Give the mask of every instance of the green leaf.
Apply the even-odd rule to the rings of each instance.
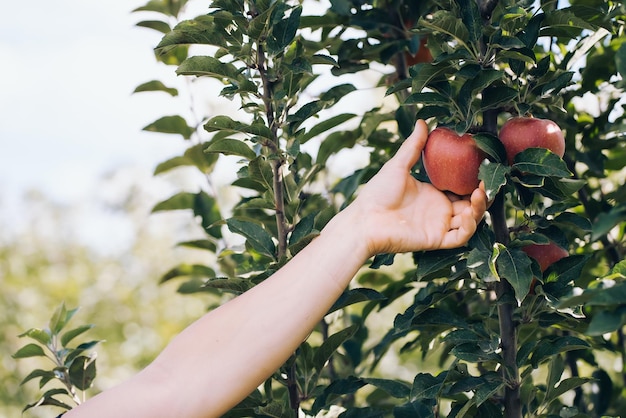
[[[266,255],[274,259],[275,257],[276,248],[271,236],[261,225],[250,221],[236,218],[231,218],[226,221],[227,225],[231,232],[239,234],[245,237],[249,245],[255,250],[261,254]]]
[[[143,11],[147,11],[160,13],[172,17],[177,17],[183,7],[184,7],[188,0],[169,1],[157,0],[149,0],[147,3],[133,10],[133,12]]]
[[[332,395],[343,395],[352,394],[367,384],[362,379],[352,376],[345,378],[335,379],[330,384],[323,388],[322,393],[317,396],[314,402],[312,409],[315,413],[326,406],[328,397]]]
[[[34,343],[30,343],[23,347],[18,350],[18,351],[11,356],[14,358],[23,358],[32,357],[45,356],[45,353],[42,347]]]
[[[386,299],[386,297],[380,293],[372,289],[364,288],[357,288],[353,289],[350,289],[344,292],[337,300],[330,309],[328,313],[334,312],[345,307],[353,304],[367,301],[382,300]]]
[[[148,125],[143,128],[144,131],[171,134],[180,134],[185,139],[190,139],[194,132],[194,129],[190,127],[182,116],[176,115],[169,116],[165,116]]]
[[[309,131],[302,135],[298,137],[301,144],[305,143],[309,140],[321,134],[329,131],[339,125],[357,116],[351,113],[343,113],[338,115],[334,116],[319,123],[312,127]]]
[[[281,400],[272,400],[271,402],[258,407],[254,408],[255,416],[259,416],[273,418],[296,418],[294,411],[289,407],[288,403]]]
[[[240,140],[228,138],[223,138],[216,141],[211,141],[205,149],[205,153],[217,153],[225,155],[231,155],[240,156],[249,160],[256,158],[256,154],[250,147]]]
[[[355,334],[359,327],[358,325],[353,325],[328,337],[315,352],[314,356],[313,365],[318,372],[321,371],[326,363],[337,349]]]
[[[20,338],[26,336],[31,338],[37,341],[43,345],[48,345],[51,341],[51,336],[49,331],[41,329],[33,328],[19,335]]]
[[[588,349],[590,344],[579,338],[571,336],[549,336],[541,339],[536,346],[531,357],[531,362],[534,368],[535,368],[545,360],[552,358],[553,356],[567,351],[583,349]]]
[[[564,162],[560,157],[548,150],[543,148],[529,148],[515,155],[514,168],[524,173],[535,174],[541,176],[566,177],[570,177],[571,173]]]
[[[205,76],[222,80],[224,79],[236,82],[239,78],[239,70],[233,64],[221,62],[219,59],[211,56],[192,56],[187,59],[177,68],[176,73],[178,75],[193,75],[198,77]]]
[[[89,324],[85,325],[83,325],[71,330],[64,333],[61,337],[61,344],[65,347],[72,340],[78,336],[89,330],[93,328],[93,325]]]
[[[155,175],[161,174],[182,166],[189,166],[193,164],[191,160],[183,156],[177,156],[165,161],[158,164],[155,169],[153,173]]]
[[[153,207],[152,212],[175,210],[193,209],[194,205],[195,197],[195,193],[185,192],[180,192],[169,198],[157,204]]]
[[[204,239],[199,239],[201,240],[196,240],[180,242],[175,245],[179,246],[186,247],[197,249],[206,250],[212,252],[216,252],[217,248],[216,243],[210,240]]]
[[[414,259],[417,264],[416,275],[417,281],[422,280],[433,274],[439,273],[448,269],[458,261],[462,252],[456,249],[450,250],[442,250],[428,251],[415,254]]]
[[[178,95],[178,90],[175,88],[171,88],[164,85],[161,81],[157,80],[154,80],[141,84],[135,88],[133,93],[144,92],[162,91],[174,97]]]
[[[359,132],[352,130],[350,131],[340,131],[329,134],[320,145],[316,159],[316,163],[323,165],[325,164],[330,156],[345,148],[353,148],[360,136]]]
[[[330,65],[334,67],[339,67],[339,65],[336,60],[332,57],[327,55],[318,54],[314,54],[311,58],[311,64],[316,65]]]
[[[555,223],[568,226],[573,227],[579,230],[584,233],[591,232],[592,228],[591,222],[585,217],[581,215],[571,212],[562,212],[554,218]]]
[[[157,20],[147,20],[145,21],[141,21],[137,23],[136,22],[136,26],[143,27],[155,30],[164,34],[168,33],[172,30],[169,24],[163,21]]]
[[[554,29],[568,29],[574,28],[579,29],[584,29],[594,31],[597,27],[576,16],[572,11],[572,9],[564,8],[553,10],[549,13],[547,13],[542,25],[544,29],[542,29],[542,36],[544,33],[555,34]],[[547,28],[553,29],[552,31],[548,31]],[[556,32],[557,34],[561,34],[561,32]]]
[[[472,42],[477,42],[482,37],[482,32],[483,24],[477,2],[473,0],[458,0],[461,10],[461,18],[469,33],[469,40]]]
[[[510,172],[510,167],[501,163],[487,162],[482,162],[479,168],[479,174],[478,178],[484,182],[485,190],[488,200],[492,200],[506,183],[507,181],[507,176]]]
[[[218,277],[206,281],[202,284],[202,288],[218,289],[236,294],[241,294],[252,288],[254,284],[250,279],[246,278],[226,278]]]
[[[453,67],[448,63],[432,64],[421,63],[410,67],[410,73],[412,80],[411,88],[414,93],[421,92],[425,87],[429,87],[433,81],[446,76],[447,73],[453,71]]]
[[[508,104],[512,101],[516,99],[518,95],[518,91],[512,88],[504,86],[491,86],[487,88],[482,92],[481,110],[495,109],[506,104]]]
[[[320,95],[320,101],[324,102],[325,108],[331,106],[335,104],[340,100],[352,92],[357,91],[356,87],[352,84],[348,83],[345,83],[334,86]]]
[[[506,151],[503,144],[496,136],[486,133],[477,133],[472,135],[472,137],[476,143],[479,148],[486,153],[492,158],[494,162],[499,162],[501,163],[506,161]]]
[[[277,55],[283,52],[286,47],[293,41],[300,23],[300,18],[302,11],[302,6],[292,8],[289,17],[288,17],[271,26],[267,39],[268,52],[273,55]]]
[[[617,276],[623,279],[626,279],[626,259],[625,259],[616,264],[615,265],[611,270],[610,276]]]
[[[255,181],[265,186],[265,190],[273,190],[273,173],[272,168],[269,163],[264,156],[259,156],[250,162],[248,167],[249,177]]]
[[[54,406],[62,408],[66,410],[72,409],[72,407],[65,403],[54,398],[54,395],[62,395],[69,396],[68,390],[59,388],[60,389],[53,389],[46,391],[43,395],[37,402],[28,405],[21,411],[24,412],[34,407],[45,406]]]
[[[444,105],[446,106],[450,104],[450,98],[446,97],[441,94],[434,92],[420,92],[411,94],[404,102],[403,105],[412,104],[419,104],[431,106],[434,105]]]
[[[468,29],[464,24],[461,19],[456,17],[453,12],[445,10],[439,10],[425,18],[420,18],[418,25],[435,32],[443,33],[455,39],[462,46],[467,50],[469,50],[467,43],[470,39],[470,35]]]
[[[376,387],[384,391],[388,394],[395,398],[401,399],[409,397],[411,392],[411,386],[404,382],[397,380],[386,379],[376,378],[365,378],[364,380],[366,383]]]
[[[432,408],[421,402],[417,400],[414,400],[399,406],[394,407],[393,412],[393,418],[432,418],[433,414],[432,412]]]
[[[45,384],[51,380],[56,378],[57,376],[54,371],[50,371],[39,369],[37,369],[32,371],[29,375],[24,378],[20,384],[21,386],[32,379],[41,378],[39,386],[41,389]]]
[[[479,345],[471,343],[465,343],[454,346],[450,352],[456,357],[461,360],[473,363],[477,363],[489,361],[496,361],[496,362],[501,360],[500,356],[491,350],[487,351],[483,350]]]
[[[550,79],[550,81],[544,84],[540,84],[533,90],[537,90],[540,88],[540,93],[542,96],[551,95],[557,95],[561,90],[569,85],[572,78],[574,74],[573,72],[564,72]]]
[[[596,241],[608,234],[611,230],[625,221],[626,221],[626,205],[621,205],[612,208],[607,212],[602,212],[597,215],[592,224],[592,233],[591,240]]]
[[[509,282],[515,291],[515,296],[518,302],[521,302],[529,292],[533,277],[533,273],[531,267],[531,261],[525,253],[519,249],[515,248],[508,248],[502,247],[497,256],[496,263],[498,274]]]
[[[163,37],[155,49],[157,52],[161,53],[169,47],[178,45],[201,44],[214,45],[220,47],[226,47],[225,35],[225,31],[221,30],[219,26],[215,24],[215,19],[209,15],[201,15],[191,20],[186,20],[179,23],[168,33]]]
[[[177,278],[182,277],[209,278],[214,278],[216,274],[214,270],[207,266],[199,264],[189,264],[183,263],[171,269],[161,277],[160,282],[161,283]]]
[[[509,36],[502,33],[502,28],[498,28],[491,36],[489,45],[493,48],[497,48],[499,49],[506,50],[522,48],[526,46],[518,37]]]
[[[615,305],[626,304],[626,282],[619,282],[619,283],[607,288],[602,287],[586,289],[582,294],[575,296],[563,301],[559,304],[559,308],[570,307],[584,304],[590,306],[610,307]]]
[[[505,72],[501,70],[487,69],[481,69],[476,76],[471,78],[464,83],[463,88],[467,90],[472,96],[476,93],[484,90],[491,86],[494,82],[502,80],[506,77]]]
[[[290,235],[289,240],[289,245],[293,245],[297,243],[304,238],[313,232],[315,220],[316,213],[311,213],[303,218],[294,226],[293,230]]]
[[[546,400],[552,399],[552,392],[560,380],[565,368],[565,363],[561,355],[556,355],[551,358],[549,363],[548,372],[548,376],[546,384],[547,388],[546,393]]]
[[[565,393],[569,391],[577,388],[581,386],[586,383],[594,381],[594,378],[578,377],[572,377],[564,379],[555,389],[546,394],[545,403],[549,403],[555,400],[559,397]]]
[[[79,345],[74,349],[70,351],[66,358],[64,363],[66,367],[70,367],[75,359],[79,357],[82,353],[95,347],[101,340],[92,340]]]
[[[623,327],[626,323],[626,306],[622,306],[614,310],[601,310],[593,314],[590,322],[585,334],[591,336],[599,336],[607,333],[611,333]]]
[[[443,386],[443,385],[446,374],[445,372],[436,377],[428,373],[418,373],[414,379],[411,391],[411,399],[423,400],[426,399],[433,399],[437,397]]]
[[[209,132],[222,131],[233,133],[239,133],[257,136],[272,140],[274,136],[269,128],[260,123],[248,124],[242,123],[234,120],[227,116],[222,115],[211,118],[203,127]]]
[[[615,59],[617,70],[623,79],[626,79],[626,43],[621,43],[615,55]]]
[[[474,399],[477,406],[481,405],[486,401],[492,399],[494,395],[502,389],[505,385],[503,382],[496,380],[494,381],[487,381],[478,387],[475,393]]]
[[[78,308],[68,310],[63,302],[55,311],[49,322],[49,327],[53,335],[54,334],[58,334],[65,326],[78,310]]]
[[[426,120],[431,118],[435,118],[439,120],[444,120],[451,115],[451,111],[450,107],[427,105],[418,110],[415,116],[416,119],[421,119]]]
[[[85,356],[80,356],[74,360],[69,368],[70,383],[80,390],[85,390],[91,387],[96,376],[96,360]]]

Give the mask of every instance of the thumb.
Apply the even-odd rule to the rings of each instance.
[[[425,145],[428,135],[428,128],[426,124],[423,120],[418,120],[412,133],[402,144],[394,156],[389,162],[394,165],[407,171],[409,171],[417,162]]]

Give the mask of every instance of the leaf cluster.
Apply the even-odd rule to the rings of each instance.
[[[14,359],[21,359],[35,357],[45,357],[52,363],[52,367],[48,369],[38,368],[34,370],[23,379],[22,384],[39,379],[39,388],[42,389],[52,383],[56,383],[55,387],[46,390],[38,401],[25,406],[23,412],[34,407],[45,406],[54,406],[67,410],[73,409],[72,403],[77,405],[84,401],[84,392],[91,387],[96,376],[96,354],[88,352],[100,341],[96,340],[87,341],[75,346],[70,345],[75,339],[91,329],[94,325],[88,324],[79,326],[71,329],[67,329],[68,323],[79,309],[67,309],[63,302],[55,311],[51,317],[47,328],[31,328],[19,336],[30,338],[33,342],[25,345],[12,355]],[[83,396],[78,396],[81,391]]]

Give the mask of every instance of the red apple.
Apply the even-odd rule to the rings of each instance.
[[[551,265],[557,261],[568,256],[569,255],[568,251],[551,241],[547,244],[531,244],[521,248],[528,256],[536,260],[538,263],[542,272],[543,272]]]
[[[478,175],[480,164],[487,156],[483,151],[479,149],[471,134],[467,133],[461,136],[451,129],[438,127],[429,134],[423,153],[423,162],[427,173],[433,185],[438,189],[444,191],[450,191],[458,195],[467,195],[472,193],[479,185]]]
[[[430,51],[426,46],[427,38],[423,37],[420,41],[420,45],[418,50],[416,54],[412,55],[409,51],[405,51],[405,57],[407,66],[411,66],[420,63],[429,63],[433,61],[433,57]]]
[[[543,272],[551,265],[557,261],[568,256],[570,254],[566,250],[551,241],[547,244],[531,244],[521,248],[528,256],[536,260],[540,267],[541,272]],[[530,288],[530,294],[535,294],[535,289],[537,282],[537,278],[533,277]]]
[[[520,152],[528,148],[544,148],[549,150],[560,157],[563,157],[565,150],[565,142],[563,133],[559,126],[554,122],[550,120],[531,117],[515,117],[505,122],[500,131],[499,137],[505,148],[509,164],[513,164],[515,156]]]

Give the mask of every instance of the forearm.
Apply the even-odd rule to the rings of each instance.
[[[181,402],[179,416],[193,417],[218,416],[229,409],[253,390],[281,366],[316,326],[346,287],[368,256],[351,215],[346,213],[334,218],[317,238],[281,269],[261,284],[202,318],[183,333],[166,349],[155,363],[156,367],[170,368],[182,382],[193,383],[187,387],[201,387],[202,393],[188,397],[189,404]],[[187,359],[181,365],[179,358],[183,352]],[[193,354],[188,352],[190,345],[194,347]],[[191,375],[197,381],[189,382]]]
[[[340,295],[369,255],[359,231],[357,215],[353,211],[339,214],[331,221],[318,237],[276,273],[249,291],[202,317],[176,337],[147,369],[119,387],[103,393],[70,413],[68,417],[130,416],[137,417],[218,417],[238,403],[280,367],[305,339]]]

